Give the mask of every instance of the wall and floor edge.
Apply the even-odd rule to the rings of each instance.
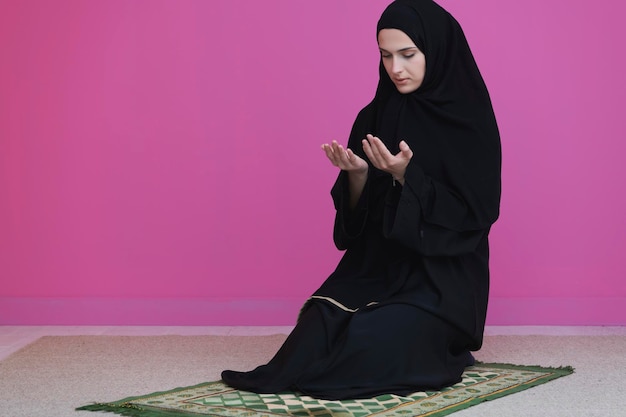
[[[104,298],[98,297],[62,298],[0,297],[0,325],[122,325],[231,326],[279,326],[294,325],[305,298],[231,298]],[[487,321],[487,325],[526,326],[622,326],[626,325],[625,297],[587,297],[583,298],[535,297],[491,297]]]

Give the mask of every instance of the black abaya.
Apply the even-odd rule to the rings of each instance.
[[[350,210],[347,172],[341,172],[331,192],[336,210],[334,237],[336,246],[345,253],[336,269],[306,303],[295,328],[272,360],[250,372],[223,371],[222,380],[235,388],[263,393],[295,390],[322,399],[362,398],[388,393],[403,395],[422,390],[438,389],[458,382],[465,367],[473,363],[470,351],[480,349],[484,327],[489,286],[488,233],[498,216],[500,192],[500,149],[498,132],[488,94],[458,23],[446,12],[430,0],[398,0],[385,9],[377,29],[392,28],[404,31],[425,54],[427,66],[424,82],[416,92],[399,94],[381,65],[379,85],[374,100],[360,112],[353,126],[348,145],[358,155],[366,160],[360,141],[369,133],[379,136],[394,154],[401,139],[415,152],[406,170],[404,186],[399,186],[389,175],[370,166],[367,182],[356,207]]]

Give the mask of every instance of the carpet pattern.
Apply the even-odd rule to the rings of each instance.
[[[111,403],[99,403],[78,408],[78,410],[97,411],[106,411],[126,416],[149,417],[192,416],[233,417],[310,416],[315,417],[396,417],[419,416],[440,417],[471,406],[533,387],[572,373],[572,367],[551,368],[487,363],[480,363],[465,370],[462,382],[439,391],[418,392],[408,396],[384,395],[369,399],[341,401],[319,400],[292,392],[277,394],[258,394],[235,390],[218,381],[130,398]]]

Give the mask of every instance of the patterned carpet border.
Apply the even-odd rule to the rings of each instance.
[[[234,417],[274,417],[278,416],[325,417],[441,417],[477,404],[521,391],[573,373],[572,367],[553,368],[490,363],[477,363],[474,367],[467,368],[460,383],[440,391],[417,392],[409,396],[383,395],[370,399],[337,401],[319,400],[295,393],[267,394],[258,394],[235,390],[218,381],[135,397],[127,398],[111,403],[98,403],[81,407],[76,410],[105,411],[131,417],[183,417],[187,416]]]

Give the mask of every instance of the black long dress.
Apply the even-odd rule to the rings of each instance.
[[[295,390],[322,399],[364,398],[386,393],[405,395],[416,391],[441,388],[458,382],[465,367],[474,362],[470,351],[479,349],[482,342],[489,288],[488,233],[499,212],[500,186],[500,141],[490,99],[458,23],[446,12],[430,0],[398,0],[386,8],[377,29],[392,28],[403,30],[426,55],[427,69],[423,84],[415,93],[399,94],[381,65],[379,85],[374,100],[358,114],[347,145],[366,161],[360,142],[369,133],[379,136],[395,154],[400,140],[405,140],[415,153],[406,170],[404,186],[394,182],[391,176],[370,166],[367,182],[355,209],[350,210],[347,172],[341,172],[331,192],[336,210],[334,242],[345,253],[336,269],[304,305],[296,326],[272,361],[249,372],[224,371],[221,376],[226,383],[238,389],[267,393]]]

